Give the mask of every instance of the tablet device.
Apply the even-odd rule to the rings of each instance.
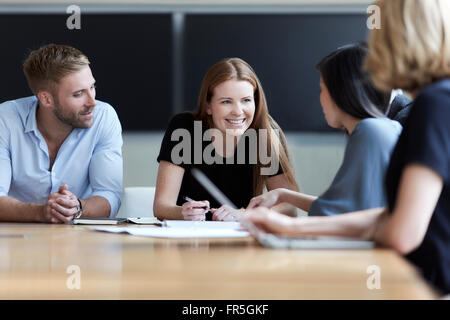
[[[290,237],[280,236],[266,233],[260,230],[247,220],[241,222],[254,236],[255,238],[262,246],[272,248],[301,249],[370,249],[374,247],[374,242],[364,240],[349,238],[338,237],[318,236]],[[220,204],[230,206],[231,208],[238,209],[225,195],[221,190],[217,188],[205,174],[198,169],[195,168],[190,171],[192,175]]]

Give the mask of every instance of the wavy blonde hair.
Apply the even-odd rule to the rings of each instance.
[[[364,65],[370,72],[373,83],[382,90],[389,91],[396,88],[400,88],[410,92],[414,92],[423,87],[439,79],[450,76],[450,0],[379,0],[374,3],[379,6],[381,14],[381,29],[375,29],[370,33],[369,42],[369,54]]]
[[[198,100],[197,112],[193,114],[197,120],[202,120],[208,128],[213,128],[213,123],[210,115],[206,112],[208,104],[211,100],[214,88],[220,84],[228,80],[237,80],[250,82],[254,89],[255,111],[253,122],[250,127],[256,130],[263,129],[267,129],[267,154],[271,155],[272,151],[277,152],[279,162],[287,179],[297,190],[299,189],[294,176],[289,157],[286,139],[281,129],[274,119],[269,115],[268,108],[264,92],[261,84],[256,74],[249,64],[239,58],[225,58],[218,62],[209,69],[203,79]],[[265,166],[261,164],[258,151],[257,163],[253,169],[253,177],[254,196],[262,194],[268,176],[260,175],[260,169]],[[275,133],[276,129],[280,136]]]

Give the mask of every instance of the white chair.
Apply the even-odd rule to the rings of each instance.
[[[128,187],[124,189],[122,200],[122,204],[117,216],[118,218],[139,217],[154,217],[153,209],[153,205],[155,192],[155,187]]]

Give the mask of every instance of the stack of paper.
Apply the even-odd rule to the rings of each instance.
[[[237,238],[248,237],[249,233],[243,230],[238,222],[199,221],[165,220],[162,228],[150,227],[101,227],[91,228],[92,230],[99,231],[117,233],[126,233],[138,236],[145,236],[161,238]]]

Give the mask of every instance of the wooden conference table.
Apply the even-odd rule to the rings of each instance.
[[[432,299],[436,297],[432,289],[425,283],[412,266],[394,252],[386,249],[362,250],[276,250],[260,247],[252,238],[232,239],[160,239],[98,232],[90,230],[85,226],[33,224],[13,224],[1,223],[0,228],[0,299],[220,299],[421,299]],[[381,273],[381,288],[369,290],[366,281],[372,275],[366,272],[370,265],[379,266]],[[72,282],[75,275],[79,276],[77,282]],[[79,283],[79,289],[73,286]]]

